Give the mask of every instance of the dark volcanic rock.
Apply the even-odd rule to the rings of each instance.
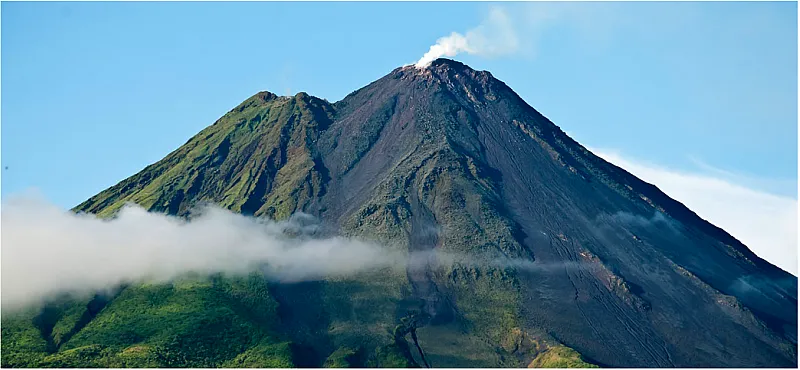
[[[797,367],[797,279],[756,256],[743,244],[645,182],[591,154],[487,71],[477,71],[452,60],[438,59],[423,71],[412,66],[399,68],[333,104],[302,93],[290,98],[259,92],[161,161],[81,204],[76,209],[108,216],[128,200],[157,211],[183,215],[200,202],[214,202],[239,213],[284,218],[299,210],[320,217],[332,231],[401,243],[408,251],[432,251],[429,261],[411,264],[406,277],[409,291],[391,303],[398,318],[418,311],[430,318],[428,326],[415,332],[423,348],[437,338],[475,337],[502,358],[513,358],[525,365],[537,354],[535,340],[565,344],[595,363],[618,367]],[[437,264],[438,251],[529,261],[520,268],[480,268]],[[441,345],[424,353],[433,366],[461,366],[470,363],[463,349]],[[316,304],[321,313],[306,314],[365,325],[356,309],[341,318],[322,297]],[[326,325],[308,329],[309,336],[330,335],[335,343],[348,335],[331,333]],[[286,298],[280,303],[308,311],[307,300]],[[481,366],[520,365],[516,361],[487,359]]]

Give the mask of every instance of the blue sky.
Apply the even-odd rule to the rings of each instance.
[[[399,66],[417,61],[437,39],[455,32],[465,33],[481,24],[492,7],[503,10],[519,42],[515,50],[492,56],[460,54],[454,58],[475,68],[489,70],[583,145],[637,164],[720,181],[797,204],[797,3],[426,3],[98,3],[6,3],[2,3],[0,120],[2,139],[2,198],[35,188],[56,205],[69,208],[165,156],[244,99],[263,89],[280,94],[304,92],[334,101]],[[796,261],[796,226],[792,226],[794,252]],[[711,206],[707,212],[731,213]]]

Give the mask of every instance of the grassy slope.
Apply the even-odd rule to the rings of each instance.
[[[46,337],[32,322],[30,315],[13,317],[3,322],[3,366],[33,367],[205,367],[236,363],[267,367],[292,367],[292,357],[285,340],[275,331],[277,303],[270,297],[265,282],[258,275],[244,278],[192,278],[170,284],[144,285],[127,288],[80,331],[64,343],[48,350],[46,341],[56,335]],[[57,325],[74,321],[68,311],[79,309],[80,303],[76,304],[57,318]]]
[[[314,168],[314,155],[307,144],[316,138],[318,130],[328,124],[330,109],[324,101],[302,94],[291,98],[277,97],[269,93],[259,93],[244,102],[160,161],[79,205],[74,209],[106,217],[111,216],[126,203],[132,202],[154,211],[185,215],[197,201],[211,202],[235,212],[285,218],[319,192],[321,176]]]
[[[555,346],[541,353],[529,364],[528,368],[596,368],[598,366],[585,362],[579,353],[572,349],[564,346]]]

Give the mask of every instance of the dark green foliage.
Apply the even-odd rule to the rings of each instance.
[[[1,323],[2,329],[2,334],[0,338],[0,343],[2,346],[2,367],[36,367],[39,363],[48,353],[48,344],[41,334],[40,330],[33,324],[34,320],[38,313],[32,309],[26,312],[22,312],[11,315],[7,314],[3,314]]]
[[[288,342],[284,342],[274,343],[268,340],[265,340],[242,353],[230,360],[223,363],[221,367],[264,368],[289,368],[294,367],[292,360],[290,347]]]
[[[582,358],[580,354],[573,349],[563,346],[557,346],[546,350],[540,354],[529,364],[528,368],[597,368],[598,366],[588,363]]]
[[[346,346],[342,346],[332,353],[326,360],[322,366],[326,368],[346,368],[361,367],[359,356],[359,349],[354,349]]]
[[[73,337],[61,345],[56,353],[46,356],[47,338],[33,326],[25,327],[26,320],[14,319],[10,325],[3,324],[3,352],[9,355],[8,365],[59,367],[109,366],[144,367],[215,367],[229,361],[252,367],[284,367],[293,363],[286,344],[275,331],[277,304],[269,294],[265,280],[256,274],[243,278],[214,277],[205,279],[184,279],[173,284],[143,285],[128,287]],[[62,311],[63,322],[73,322],[77,309],[72,308]],[[28,354],[14,357],[23,352]],[[17,358],[24,357],[26,362]]]
[[[59,347],[91,320],[91,318],[87,306],[90,303],[82,300],[80,301],[74,302],[64,309],[59,318],[52,328],[51,336],[53,345],[57,348]]]
[[[419,367],[410,357],[407,346],[406,347],[396,344],[390,344],[392,345],[387,345],[376,348],[374,356],[368,363],[368,367],[397,368],[402,368]]]

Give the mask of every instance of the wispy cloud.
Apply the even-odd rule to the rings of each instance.
[[[489,255],[478,256],[426,251],[410,253],[403,249],[352,238],[320,236],[318,220],[309,215],[295,214],[289,220],[278,222],[263,218],[248,217],[212,206],[196,208],[189,220],[149,212],[135,205],[126,206],[111,220],[100,219],[90,214],[77,214],[52,205],[39,196],[18,195],[5,200],[2,208],[2,309],[11,310],[37,305],[62,294],[77,296],[113,289],[121,284],[143,282],[167,282],[189,273],[201,274],[222,273],[232,275],[261,271],[268,278],[278,282],[315,280],[330,277],[345,277],[361,272],[390,269],[396,271],[425,269],[431,267],[462,266],[548,272],[581,267],[577,264],[547,263]]]
[[[796,275],[798,271],[797,233],[798,215],[796,198],[778,195],[732,182],[716,171],[705,173],[692,173],[670,169],[625,156],[617,151],[605,149],[590,149],[593,153],[610,162],[625,169],[641,179],[655,185],[666,194],[682,203],[703,218],[731,234],[751,249],[757,255],[791,273]]]
[[[739,184],[739,185],[753,189],[760,189],[765,192],[775,194],[791,196],[797,197],[797,186],[798,184],[796,179],[773,178],[765,178],[734,172],[728,170],[713,166],[698,158],[693,156],[688,156],[689,161],[693,163],[700,170],[704,173],[713,174],[713,177],[719,178],[731,183]]]
[[[246,217],[213,207],[203,208],[190,222],[163,214],[151,213],[137,206],[126,207],[112,220],[103,220],[88,214],[77,214],[61,209],[42,200],[28,196],[11,198],[2,205],[2,300],[3,310],[33,305],[58,294],[83,294],[112,288],[118,284],[142,281],[165,282],[190,272],[203,274],[216,272],[236,274],[262,269],[276,280],[306,280],[329,276],[344,275],[366,270],[402,265],[407,256],[370,243],[354,239],[337,237],[321,239],[308,237],[310,228],[304,217],[296,217],[284,223]]]
[[[564,32],[557,29],[565,26],[583,40],[588,41],[586,45],[602,45],[609,41],[612,33],[622,20],[619,16],[615,5],[607,3],[532,2],[527,4],[516,4],[505,6],[491,5],[482,23],[464,33],[454,32],[440,38],[415,64],[419,68],[427,67],[434,60],[441,57],[455,57],[461,53],[486,57],[497,57],[518,54],[536,56],[539,41],[548,32]]]
[[[424,68],[436,59],[442,57],[453,57],[459,54],[464,53],[490,57],[511,54],[517,51],[519,47],[518,35],[511,18],[503,7],[492,7],[489,11],[487,18],[478,26],[468,31],[464,34],[453,32],[449,35],[438,39],[416,64],[417,68]]]

